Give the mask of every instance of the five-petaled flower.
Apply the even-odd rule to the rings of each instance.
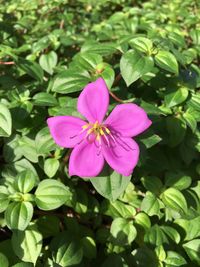
[[[146,130],[152,123],[147,116],[146,112],[140,107],[135,104],[130,103],[117,105],[106,119],[104,121],[109,105],[109,93],[105,81],[101,78],[99,78],[94,82],[89,83],[83,90],[78,98],[77,109],[87,120],[87,122],[77,117],[69,116],[57,116],[48,118],[47,122],[52,136],[56,144],[62,147],[69,148],[74,148],[70,156],[69,163],[69,176],[76,175],[82,177],[90,177],[97,176],[103,168],[105,160],[114,170],[125,176],[129,176],[132,172],[138,161],[139,155],[139,148],[137,144],[132,138]]]

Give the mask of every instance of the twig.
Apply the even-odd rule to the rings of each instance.
[[[64,19],[62,19],[59,26],[60,29],[63,29],[64,25]]]
[[[68,150],[65,156],[64,156],[62,161],[64,162],[62,163],[67,163],[69,159],[70,154],[72,150],[73,149],[68,149]]]
[[[12,65],[16,63],[12,61],[10,61],[6,62],[0,61],[0,65]]]

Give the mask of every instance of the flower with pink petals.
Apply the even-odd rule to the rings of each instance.
[[[132,138],[145,131],[152,123],[143,109],[135,104],[130,103],[117,105],[106,119],[104,121],[109,105],[109,93],[105,82],[102,78],[98,78],[95,82],[90,82],[83,90],[78,99],[77,109],[87,120],[87,122],[77,117],[69,116],[57,116],[48,118],[47,122],[52,136],[56,144],[62,147],[69,148],[73,148],[69,161],[69,176],[76,175],[82,177],[92,177],[96,176],[102,171],[105,161],[117,172],[125,176],[129,176],[132,172],[138,161],[139,157],[139,148],[137,144]]]

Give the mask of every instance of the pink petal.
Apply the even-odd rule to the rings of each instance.
[[[80,133],[82,129],[82,126],[86,124],[86,122],[76,117],[68,116],[56,116],[47,119],[47,123],[50,130],[50,132],[56,144],[62,147],[70,148],[73,147],[78,143],[84,138],[85,133]]]
[[[103,148],[103,155],[105,159],[110,166],[112,168],[118,172],[119,173],[125,176],[129,176],[133,171],[138,161],[139,157],[139,147],[135,141],[133,139],[125,137],[120,137],[118,140],[117,138],[115,143],[110,137],[109,139],[110,143],[110,147],[104,145]]]
[[[116,106],[109,116],[105,121],[104,124],[120,133],[122,135],[128,137],[136,136],[144,131],[149,128],[149,127],[152,123],[147,116],[146,112],[140,107],[135,104],[129,103],[131,104],[121,104]]]
[[[83,90],[80,95],[78,99],[78,103],[77,108],[80,113],[90,122],[94,122],[98,121],[100,123],[102,122],[106,114],[108,108],[109,102],[109,93],[105,82],[102,78],[98,78],[95,82],[89,83]]]
[[[98,149],[93,141],[93,143],[88,143],[88,141],[83,141],[83,142],[75,147],[72,152],[70,157],[69,164],[69,174],[70,176],[75,175],[82,177],[93,177],[98,175],[101,171],[103,167],[104,163],[104,159],[102,153],[99,153]]]

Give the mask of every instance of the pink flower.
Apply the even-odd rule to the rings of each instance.
[[[96,81],[88,84],[81,93],[78,99],[77,110],[89,121],[87,122],[77,117],[67,116],[57,116],[48,118],[47,122],[52,136],[56,144],[62,147],[69,148],[74,148],[71,154],[69,162],[69,172],[70,176],[75,175],[82,177],[91,177],[96,176],[102,171],[105,161],[115,170],[119,173],[125,176],[129,176],[132,172],[138,161],[139,155],[139,148],[136,142],[131,137],[136,136],[146,130],[152,123],[147,116],[146,112],[140,107],[135,104],[130,103],[117,105],[106,119],[104,120],[109,104],[109,93],[105,82],[102,78],[98,78]]]

